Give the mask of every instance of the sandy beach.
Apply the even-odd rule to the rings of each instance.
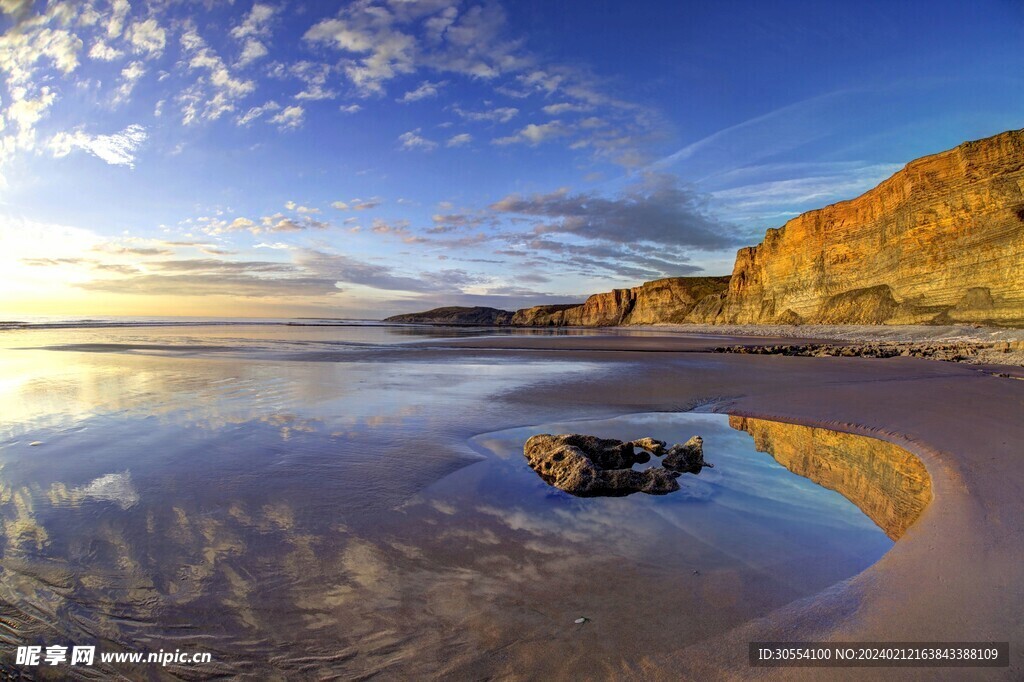
[[[829,669],[832,679],[1019,679],[1024,628],[1019,618],[1024,572],[1018,559],[1024,540],[1019,503],[1022,478],[1020,467],[1024,387],[1019,380],[994,378],[962,366],[916,360],[716,356],[713,366],[693,368],[672,359],[651,363],[636,362],[587,384],[585,393],[572,385],[531,392],[530,400],[546,406],[573,399],[603,403],[604,410],[672,410],[704,405],[710,409],[867,435],[896,443],[920,457],[933,481],[934,499],[920,519],[881,561],[854,578],[718,637],[679,651],[654,653],[631,669],[640,676],[676,680],[681,672],[702,679],[749,677],[819,679],[820,672],[813,669],[751,670],[746,660],[748,641],[1011,641],[1011,668],[999,670],[929,669]]]
[[[8,386],[3,443],[7,526],[13,538],[0,558],[11,642],[27,637],[96,638],[119,650],[201,646],[216,652],[214,672],[255,679],[291,675],[482,678],[820,679],[820,668],[750,668],[746,653],[749,641],[1010,641],[1010,668],[828,669],[830,679],[1017,679],[1021,673],[1022,533],[1019,468],[1024,382],[971,365],[906,358],[817,358],[709,353],[717,344],[761,343],[764,339],[624,330],[564,334],[358,329],[344,342],[329,328],[182,328],[166,330],[39,332],[7,336],[0,357],[9,376],[17,364],[26,380]],[[733,430],[750,417],[885,440],[920,457],[930,481],[920,517],[899,526],[891,549],[865,563],[807,531],[807,550],[783,521],[731,535],[780,539],[776,548],[815,556],[709,543],[707,533],[730,535],[725,507],[658,507],[663,498],[632,496],[603,507],[547,496],[515,445],[542,425],[649,436],[693,410],[726,415]],[[677,438],[704,429],[712,462],[720,427],[679,425]],[[884,496],[874,495],[875,521],[891,516]],[[83,551],[71,529],[107,549]],[[54,458],[45,470],[32,467],[40,452]],[[571,624],[582,612],[589,620],[582,630]]]

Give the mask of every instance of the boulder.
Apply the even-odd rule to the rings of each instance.
[[[676,478],[683,473],[698,473],[703,466],[711,466],[703,461],[702,440],[699,436],[690,439],[687,443],[674,445],[666,453],[665,442],[648,437],[626,442],[580,434],[540,434],[529,438],[524,447],[524,454],[531,468],[549,484],[571,494],[582,497],[601,496],[623,496],[638,492],[657,495],[663,495],[680,489]],[[653,467],[640,471],[632,469],[633,464],[649,463],[652,454],[658,456],[665,454],[665,466]]]

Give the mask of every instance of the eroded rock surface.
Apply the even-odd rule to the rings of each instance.
[[[529,438],[524,447],[524,454],[531,468],[549,484],[571,494],[582,497],[599,496],[623,496],[638,492],[657,495],[663,495],[680,489],[676,478],[683,473],[698,474],[703,466],[713,466],[703,461],[702,440],[699,436],[692,437],[687,443],[674,445],[666,451],[666,443],[649,437],[627,442],[579,434],[540,434]],[[662,467],[652,467],[642,471],[633,470],[632,465],[650,462],[651,455],[660,456],[665,454]]]
[[[663,467],[668,470],[679,474],[686,473],[699,474],[703,466],[712,467],[713,465],[706,463],[703,458],[703,439],[699,436],[693,436],[686,443],[673,445],[669,450],[662,462]]]
[[[535,326],[611,326],[636,324],[703,322],[717,315],[728,286],[729,277],[672,277],[649,282],[627,289],[619,289],[592,295],[581,305],[544,305],[517,311],[512,319],[512,325]]]
[[[916,160],[873,189],[856,198],[802,214],[780,228],[768,230],[762,244],[740,250],[717,323],[905,324],[970,322],[1016,326],[1024,326],[1024,130],[1015,130]]]

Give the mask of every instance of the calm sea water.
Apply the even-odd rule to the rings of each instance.
[[[309,362],[309,348],[397,347],[408,341],[494,331],[357,325],[307,326],[259,325],[43,327],[0,331],[0,600],[6,604],[0,638],[10,646],[25,642],[97,645],[102,650],[191,650],[211,652],[215,663],[178,674],[269,676],[458,675],[566,675],[572,671],[606,672],[649,647],[676,647],[702,639],[859,572],[891,548],[892,540],[849,499],[785,468],[721,414],[663,413],[555,421],[510,393],[537,383],[576,380],[606,368],[594,361],[455,353],[440,359],[415,349]],[[578,432],[625,439],[649,436],[676,443],[701,433],[712,469],[682,479],[683,491],[663,497],[576,499],[547,486],[525,465],[521,444],[536,432]],[[144,667],[114,669],[130,676],[150,674]]]

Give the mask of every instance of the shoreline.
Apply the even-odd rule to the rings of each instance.
[[[830,679],[1019,679],[1024,668],[1024,625],[1018,615],[1024,599],[1024,511],[1020,443],[1024,442],[1024,383],[991,376],[978,366],[901,357],[884,359],[712,353],[720,338],[664,333],[656,335],[497,336],[423,341],[363,350],[294,352],[287,357],[302,364],[351,363],[367,366],[368,377],[377,375],[373,364],[416,363],[442,377],[453,375],[446,363],[530,365],[529,375],[517,369],[515,382],[493,385],[461,422],[438,412],[439,423],[428,440],[447,450],[482,430],[564,420],[608,418],[633,413],[702,410],[818,427],[882,439],[900,446],[921,459],[931,479],[933,499],[918,520],[885,556],[860,574],[725,632],[678,650],[652,651],[637,634],[612,662],[619,676],[653,679],[762,677],[768,679],[812,679],[821,672],[814,668],[750,668],[747,662],[748,641],[1011,641],[1011,667],[981,670],[959,668],[829,669]],[[529,670],[530,650],[474,651],[480,669],[515,677]],[[161,362],[187,371],[200,351],[182,342],[173,353],[159,353]],[[624,602],[633,619],[658,615]],[[115,344],[114,352],[130,349],[132,344]],[[129,362],[142,365],[150,358],[135,357]],[[586,371],[565,371],[577,364]]]

